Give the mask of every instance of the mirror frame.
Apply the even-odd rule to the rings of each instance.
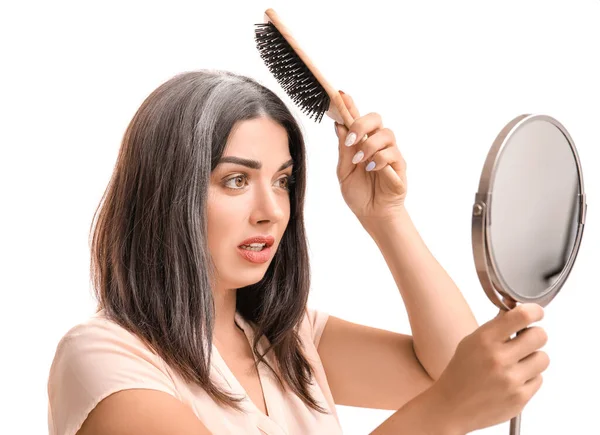
[[[583,233],[587,208],[581,163],[572,138],[562,124],[552,117],[545,115],[525,114],[515,118],[506,125],[498,135],[488,153],[481,175],[478,191],[475,196],[475,201],[472,211],[472,247],[478,278],[489,299],[501,310],[510,310],[516,302],[526,303],[531,301],[545,307],[558,293],[569,276],[578,253]],[[548,121],[562,132],[570,146],[576,163],[579,181],[578,226],[574,244],[568,259],[557,279],[543,294],[535,297],[526,297],[519,295],[506,283],[497,269],[491,250],[490,233],[490,226],[492,199],[492,186],[498,162],[503,150],[517,131],[534,121]]]

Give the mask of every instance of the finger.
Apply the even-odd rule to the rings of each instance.
[[[355,153],[353,149],[345,146],[344,143],[348,130],[343,124],[334,123],[338,137],[338,154],[337,175],[339,180],[343,180],[356,169],[356,165],[352,164],[352,159]]]
[[[352,161],[355,165],[361,161],[367,161],[377,152],[385,148],[395,146],[395,138],[393,132],[388,129],[382,129],[369,136],[366,140],[355,147],[353,147],[354,157],[357,157]],[[358,159],[359,155],[361,159]]]
[[[526,303],[520,305],[505,313],[493,320],[493,327],[495,330],[498,338],[505,340],[509,339],[512,335],[524,329],[532,323],[542,320],[544,316],[544,310],[540,305],[533,303]]]
[[[338,144],[339,148],[340,156],[347,155],[345,156],[350,156],[350,160],[355,155],[357,151],[356,147],[347,147],[345,144],[349,130],[342,124],[335,122],[334,123],[336,134],[338,137]],[[364,135],[362,139],[357,141],[359,146],[368,139],[368,135]]]
[[[353,150],[349,149],[344,145],[346,137],[348,133],[348,129],[346,128],[344,124],[341,124],[334,121],[334,125],[338,139],[338,146],[340,153],[344,153],[348,155],[352,155]]]
[[[368,114],[356,119],[349,129],[345,142],[345,146],[351,146],[359,143],[358,138],[362,138],[366,135],[372,134],[381,128],[382,128],[382,120],[380,115],[376,113],[370,113]]]
[[[550,363],[550,359],[546,352],[540,351],[536,351],[528,356],[520,362],[518,366],[519,378],[525,383],[539,375],[543,372],[548,368]]]
[[[515,301],[506,297],[502,296],[502,301],[507,308],[511,309],[515,308],[517,305]],[[506,308],[500,308],[498,314],[494,317],[497,318],[501,316],[507,312],[509,310]]]
[[[397,147],[389,147],[375,153],[371,159],[364,159],[365,170],[372,172],[380,171],[388,165],[390,165],[398,174],[403,173],[405,166],[404,160],[401,155]]]
[[[346,107],[354,119],[356,119],[360,117],[360,115],[358,109],[355,104],[351,96],[347,94],[340,90],[339,92]]]
[[[528,381],[520,388],[519,393],[517,397],[519,402],[524,407],[539,390],[542,386],[543,380],[542,375],[537,375],[536,377]]]
[[[542,328],[538,326],[528,327],[528,328],[513,339],[508,341],[506,344],[506,350],[513,361],[519,361],[542,347],[547,343],[548,337],[546,331]]]
[[[511,309],[515,308],[517,306],[516,302],[512,299],[511,298],[507,298],[503,296],[502,299],[505,305]]]
[[[371,172],[379,171],[383,180],[385,180],[387,187],[395,193],[399,195],[405,194],[407,189],[406,184],[406,180],[404,176],[405,167],[405,163],[397,147],[392,146],[376,152],[370,161],[364,161],[364,171]]]
[[[338,162],[337,171],[339,179],[342,180],[350,173],[356,169],[356,165],[352,160],[356,158],[356,164],[364,160],[364,151],[356,150],[355,147],[347,147],[344,145],[345,139],[348,133],[348,129],[342,124],[335,123],[336,133],[338,136]]]

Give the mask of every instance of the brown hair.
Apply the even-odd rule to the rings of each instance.
[[[110,318],[145,341],[171,367],[187,381],[200,385],[214,400],[238,409],[241,400],[220,389],[209,380],[214,318],[214,305],[211,287],[214,270],[207,244],[207,194],[211,174],[224,151],[230,131],[236,122],[267,116],[282,125],[287,131],[295,181],[290,187],[290,220],[273,260],[261,282],[237,290],[237,309],[244,318],[256,326],[256,337],[252,346],[259,363],[263,362],[271,369],[282,386],[288,385],[308,406],[321,412],[326,412],[308,392],[313,370],[303,353],[297,329],[304,315],[310,286],[309,262],[303,215],[306,180],[304,142],[299,126],[285,104],[271,91],[250,78],[223,71],[196,71],[176,75],[151,93],[135,114],[125,133],[112,177],[95,214],[91,232],[91,277],[100,309]],[[264,334],[271,344],[262,356],[258,350],[258,340]],[[271,350],[278,369],[271,367],[264,357]]]

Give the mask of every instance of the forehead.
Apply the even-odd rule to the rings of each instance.
[[[289,156],[289,145],[287,132],[284,127],[272,119],[264,117],[254,119],[241,121],[235,124],[228,139],[226,148],[224,152],[224,156],[235,156],[251,158],[254,157],[259,157],[263,160],[271,159],[279,161],[283,157]]]

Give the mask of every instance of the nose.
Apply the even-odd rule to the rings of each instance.
[[[276,223],[283,219],[286,213],[286,207],[289,207],[289,199],[283,194],[276,191],[274,187],[267,184],[266,187],[262,184],[255,189],[253,213],[252,211],[251,221],[256,224],[265,222]]]

